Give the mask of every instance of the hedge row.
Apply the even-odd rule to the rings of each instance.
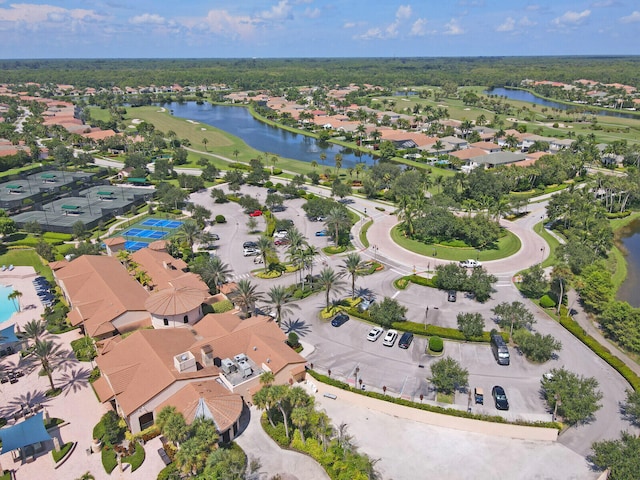
[[[51,240],[70,241],[74,238],[71,234],[62,233],[50,232],[45,232],[42,236],[45,240],[49,239]]]
[[[586,333],[579,324],[567,315],[564,314],[560,316],[560,324],[572,333],[577,338],[581,341],[596,354],[622,375],[630,384],[635,391],[640,391],[640,377],[633,372],[624,362],[610,352],[607,348],[602,345],[594,338]]]
[[[418,403],[408,400],[367,390],[363,391],[357,388],[353,388],[349,385],[345,383],[327,376],[318,373],[310,369],[306,371],[315,379],[321,382],[347,391],[385,401],[417,409],[453,416],[498,423],[549,428],[554,428],[561,430],[561,424],[554,422],[531,422],[520,420],[511,422],[500,416],[495,416],[480,414],[470,413],[464,410],[453,409],[422,403]]]

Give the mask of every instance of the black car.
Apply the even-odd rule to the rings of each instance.
[[[448,293],[448,301],[451,302],[456,302],[457,298],[457,292],[454,290],[450,290]]]
[[[509,410],[509,405],[508,400],[506,394],[504,390],[501,386],[494,386],[492,390],[492,395],[494,399],[495,405],[498,410]]]
[[[339,313],[332,319],[331,324],[334,327],[339,327],[349,320],[349,316],[345,313]]]
[[[253,248],[257,247],[257,243],[253,241],[248,241],[243,243],[243,248]]]
[[[403,349],[408,349],[408,348],[412,342],[413,338],[413,333],[407,332],[405,332],[401,337],[398,343],[398,346]]]

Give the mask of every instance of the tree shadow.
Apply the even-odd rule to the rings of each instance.
[[[295,332],[299,337],[303,337],[311,331],[311,326],[305,321],[299,318],[294,320],[286,320],[282,321],[281,326],[285,333]]]
[[[369,288],[365,287],[358,287],[355,289],[355,293],[356,297],[367,298],[369,298],[375,300],[376,296],[375,292]]]
[[[22,409],[23,405],[29,405],[33,406],[39,404],[43,405],[50,400],[46,395],[44,390],[38,389],[15,396],[8,402],[8,404],[0,408],[0,415],[7,418],[11,417],[20,410]]]
[[[87,368],[82,367],[78,368],[75,368],[65,372],[59,379],[58,382],[63,383],[69,388],[64,388],[65,396],[69,395],[70,393],[74,393],[83,389],[88,385],[90,372]]]

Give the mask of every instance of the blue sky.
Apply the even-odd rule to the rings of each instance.
[[[0,0],[0,58],[155,58],[314,57],[575,55],[639,54],[640,4],[639,0],[598,0],[588,1],[554,0],[525,1],[513,0],[253,0],[48,0],[23,3]]]

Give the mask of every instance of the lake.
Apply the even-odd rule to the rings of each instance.
[[[616,295],[618,300],[626,301],[634,307],[640,307],[640,297],[639,293],[640,289],[640,220],[637,219],[619,232],[619,241],[622,245],[627,262],[627,277]]]
[[[319,166],[325,165],[333,168],[336,154],[340,153],[342,157],[342,164],[344,168],[354,167],[358,163],[373,165],[373,156],[365,154],[358,156],[350,149],[328,143],[323,144],[314,138],[305,135],[294,133],[266,124],[255,119],[246,107],[213,105],[206,103],[199,105],[195,102],[180,103],[175,102],[162,105],[172,111],[174,116],[189,119],[213,126],[240,138],[250,146],[258,150],[283,157],[309,162],[316,161]],[[324,163],[319,156],[323,153],[327,156]]]
[[[576,107],[583,107],[587,108],[590,106],[581,104],[569,105],[547,100],[537,96],[525,90],[513,89],[498,87],[484,92],[484,94],[502,96],[511,99],[530,103],[546,107],[564,110]],[[591,113],[598,115],[640,120],[640,116],[629,113],[627,113],[616,111],[610,111],[594,109]]]

